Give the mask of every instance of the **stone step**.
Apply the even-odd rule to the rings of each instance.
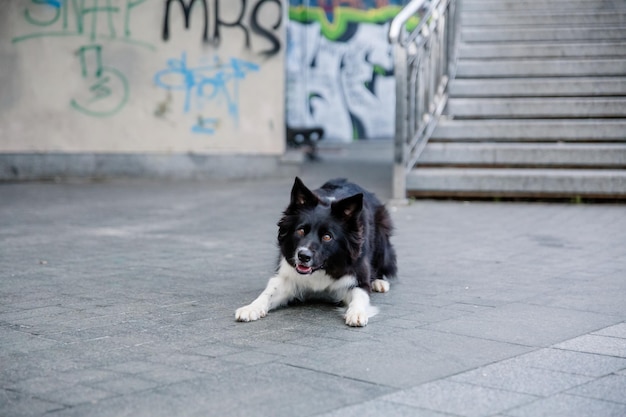
[[[509,119],[522,118],[595,118],[626,117],[626,97],[592,98],[569,97],[565,98],[545,97],[541,98],[452,98],[448,100],[446,113],[453,115],[455,119],[462,118],[505,118]]]
[[[570,78],[523,78],[477,79],[454,79],[450,81],[448,93],[451,98],[458,97],[528,97],[533,96],[537,97],[592,96],[626,96],[626,77],[614,77],[592,78],[568,77]]]
[[[592,198],[624,198],[626,194],[626,170],[604,169],[600,170],[582,169],[534,169],[512,168],[495,169],[483,168],[418,168],[410,171],[406,177],[407,194],[415,196],[478,197],[522,197],[541,198],[578,196]]]
[[[537,26],[548,26],[552,27],[565,26],[592,26],[597,25],[604,26],[619,25],[626,22],[626,11],[614,11],[600,12],[591,14],[578,11],[571,11],[559,9],[540,12],[531,10],[512,13],[505,11],[467,11],[462,13],[462,20],[463,27],[471,27],[476,26],[483,27],[488,27]]]
[[[622,41],[607,41],[603,42],[550,43],[529,43],[525,42],[511,43],[504,43],[500,42],[492,43],[468,43],[463,45],[459,52],[459,59],[466,59],[505,58],[545,58],[608,57],[619,57],[626,58],[626,42]]]
[[[449,120],[442,118],[437,125],[431,138],[432,141],[515,141],[538,142],[553,141],[576,142],[626,142],[626,119],[554,119],[532,120]]]
[[[598,26],[588,27],[565,27],[533,28],[471,27],[464,27],[461,31],[461,41],[468,43],[477,42],[503,42],[520,41],[527,42],[531,41],[535,42],[540,41],[574,41],[611,40],[620,41],[624,40],[626,30],[626,26],[621,26],[599,27]]]
[[[461,9],[461,38],[455,77],[449,83],[447,106],[416,165],[406,176],[407,195],[426,197],[512,197],[535,198],[626,198],[626,0],[464,0]]]
[[[600,12],[613,11],[620,11],[625,9],[626,5],[623,1],[601,0],[562,0],[540,1],[490,0],[472,0],[470,1],[464,0],[462,4],[462,9],[464,12],[475,11],[505,11],[509,13],[519,11],[524,12],[528,10],[557,11],[567,10],[572,11]]]
[[[484,77],[526,77],[575,76],[624,76],[626,72],[626,58],[606,59],[535,59],[531,60],[513,59],[498,59],[485,61],[461,59],[458,63],[456,74],[457,78]]]
[[[626,168],[626,143],[599,143],[595,144],[585,143],[488,143],[484,142],[470,143],[449,143],[431,142],[426,146],[417,163],[419,167],[436,165],[443,166],[464,166],[549,167],[587,167]]]

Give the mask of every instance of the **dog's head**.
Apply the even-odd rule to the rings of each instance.
[[[340,277],[346,267],[351,264],[360,256],[363,242],[363,225],[361,219],[361,213],[363,209],[363,194],[359,193],[348,197],[336,200],[332,197],[321,198],[305,186],[300,179],[296,177],[291,193],[291,201],[278,224],[279,228],[278,240],[282,254],[289,264],[293,266],[297,272],[303,275],[311,274],[317,270],[324,269],[330,275]]]

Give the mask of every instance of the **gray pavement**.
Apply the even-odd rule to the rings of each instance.
[[[373,303],[381,309],[366,328],[347,328],[335,306],[313,302],[275,311],[256,323],[235,323],[234,309],[251,301],[261,291],[274,268],[276,222],[287,201],[293,177],[247,181],[114,181],[95,183],[29,183],[0,185],[0,416],[108,417],[129,416],[360,416],[507,416],[617,416],[626,416],[626,207],[622,205],[588,205],[417,201],[405,207],[390,207],[397,229],[393,240],[399,256],[399,276],[387,294],[373,294]],[[385,143],[365,143],[346,149],[323,148],[324,161],[298,168],[306,184],[318,186],[330,176],[346,176],[389,199],[390,150]]]

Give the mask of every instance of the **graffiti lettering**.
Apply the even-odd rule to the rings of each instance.
[[[258,18],[261,6],[268,2],[273,2],[277,4],[280,11],[281,5],[280,0],[260,0],[254,7],[252,12],[250,24],[253,31],[255,33],[262,37],[266,38],[272,45],[272,47],[261,52],[262,55],[269,57],[279,52],[281,45],[279,40],[274,33],[260,25]],[[279,28],[282,21],[282,16],[280,13],[277,20],[271,28],[274,32]]]
[[[219,11],[219,1],[215,1],[215,28],[213,36],[214,43],[218,46],[221,40],[220,31],[220,26],[233,27],[239,27],[243,31],[245,39],[244,43],[246,48],[250,49],[250,38],[248,29],[242,24],[242,20],[246,11],[246,7],[245,6],[246,0],[240,0],[241,4],[239,16],[232,22],[227,22],[221,19]]]
[[[307,127],[323,127],[327,138],[333,140],[350,141],[354,139],[390,137],[393,133],[394,123],[394,86],[392,53],[387,38],[388,23],[349,22],[349,30],[334,33],[332,38],[327,37],[322,23],[308,20],[305,24],[291,19],[288,25],[290,40],[287,50],[287,122],[290,126]],[[385,16],[379,9],[366,10],[354,10],[365,16]],[[336,18],[339,10],[353,10],[341,8],[335,9]],[[302,44],[315,46],[303,48]],[[356,12],[353,17],[359,17]]]
[[[291,21],[306,23],[320,23],[323,36],[332,40],[341,40],[346,33],[352,26],[365,23],[382,24],[392,19],[408,1],[404,0],[351,0],[347,1],[339,0],[289,0],[289,17]],[[409,25],[416,24],[415,19]]]
[[[114,68],[102,65],[102,45],[90,45],[79,48],[76,53],[80,61],[81,75],[88,88],[81,97],[72,99],[70,103],[71,107],[87,115],[98,117],[105,117],[114,114],[120,110],[128,100],[128,83],[124,75],[118,70]]]
[[[248,5],[247,0],[239,0],[239,13],[234,20],[224,20],[220,13],[220,0],[165,0],[165,7],[162,30],[162,39],[167,42],[171,37],[170,23],[172,4],[178,3],[183,16],[184,28],[190,30],[191,14],[193,10],[199,11],[202,15],[203,24],[202,41],[219,45],[222,40],[222,28],[238,28],[242,31],[244,38],[244,46],[248,49],[252,49],[251,31],[265,42],[269,43],[271,47],[257,52],[261,55],[271,57],[280,51],[281,46],[279,30],[282,20],[282,4],[280,0],[257,0],[248,12]],[[269,3],[275,4],[276,22],[265,28],[261,23],[259,16]],[[213,32],[209,35],[209,27],[213,27]],[[246,14],[250,15],[246,21]],[[228,0],[232,2],[237,0]]]
[[[129,85],[125,75],[116,68],[103,64],[103,48],[99,40],[118,41],[155,50],[151,44],[133,38],[131,32],[132,11],[148,0],[29,0],[24,10],[23,18],[28,25],[24,26],[33,29],[31,33],[22,34],[13,38],[12,43],[19,43],[30,39],[52,37],[60,38],[82,37],[86,44],[75,51],[80,65],[80,75],[83,86],[82,90],[75,92],[70,100],[70,107],[86,115],[97,117],[106,117],[117,113],[127,103],[129,96]]]
[[[187,54],[183,52],[180,59],[171,59],[167,61],[167,68],[157,72],[154,76],[155,85],[168,91],[184,93],[183,108],[183,113],[189,113],[192,109],[202,111],[205,104],[211,104],[216,105],[225,104],[230,117],[237,127],[239,119],[239,84],[251,72],[259,72],[259,65],[233,57],[225,64],[216,56],[211,64],[189,67],[187,63]],[[216,118],[206,118],[200,117],[193,128],[191,132],[198,133],[212,134],[218,122]]]
[[[394,72],[391,48],[387,40],[388,23],[409,0],[289,0],[288,42],[286,55],[287,63],[287,125],[302,127],[323,127],[326,137],[332,140],[348,141],[361,138],[380,138],[393,136],[394,123]],[[408,27],[415,27],[420,19],[414,16],[408,23]]]
[[[166,0],[165,3],[165,8],[163,24],[162,37],[164,41],[169,40],[170,36],[169,24],[170,16],[170,7],[173,2],[178,2],[182,9],[184,20],[185,29],[189,29],[190,23],[190,16],[192,7],[196,1],[198,1],[202,6],[204,20],[203,35],[202,37],[203,41],[208,42],[208,12],[209,12],[206,0]]]
[[[52,8],[53,14],[49,20],[40,20],[33,16],[33,14],[30,9],[26,8],[24,12],[24,16],[26,21],[34,25],[41,26],[46,26],[51,24],[58,20],[60,16],[61,12],[61,2],[57,0],[31,0],[36,4],[46,5],[50,6],[46,8],[49,13],[51,6]]]
[[[154,50],[154,46],[147,42],[132,38],[130,28],[132,11],[147,0],[123,0],[123,6],[114,6],[117,1],[111,0],[30,0],[30,4],[24,9],[24,20],[32,26],[35,31],[17,36],[12,39],[12,43],[19,43],[33,38],[52,37],[85,37],[91,42],[98,40],[116,40]],[[119,34],[119,28],[123,28],[122,35]]]

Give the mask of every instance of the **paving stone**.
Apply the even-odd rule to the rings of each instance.
[[[506,361],[521,366],[552,370],[593,377],[599,377],[610,374],[626,367],[626,359],[622,358],[564,350],[560,349],[547,348],[535,351]]]
[[[176,366],[182,364],[192,364],[196,362],[203,361],[207,360],[207,358],[200,355],[182,353],[180,352],[168,352],[164,353],[159,353],[148,356],[146,359],[151,362],[163,365]]]
[[[604,355],[626,358],[626,339],[596,335],[594,334],[589,334],[555,345],[554,347],[561,349],[599,354]]]
[[[220,382],[218,387],[212,379],[195,380],[185,384],[178,384],[168,391],[169,395],[197,398],[198,393],[212,391],[202,402],[211,405],[213,410],[222,410],[224,415],[245,415],[246,409],[250,414],[283,416],[304,415],[312,415],[330,410],[359,401],[364,401],[390,392],[389,388],[376,385],[280,364],[269,363],[248,368],[244,368],[218,376]],[[239,406],[225,400],[225,395],[231,390],[237,390]]]
[[[609,375],[573,389],[567,391],[567,394],[577,395],[599,399],[624,404],[626,404],[626,376],[614,375]]]
[[[209,374],[218,374],[224,372],[232,371],[239,368],[243,367],[248,365],[246,363],[236,362],[231,362],[219,359],[206,359],[208,360],[197,361],[190,363],[185,364],[181,364],[178,366],[180,369],[192,371],[196,373]]]
[[[135,375],[138,377],[155,382],[161,385],[165,385],[198,378],[202,376],[202,373],[169,366],[155,364],[146,371]]]
[[[143,417],[194,416],[218,417],[218,414],[213,414],[210,408],[202,409],[193,403],[188,403],[186,399],[176,398],[152,391],[147,391],[121,396],[109,397],[94,403],[86,404],[80,404],[75,406],[67,407],[49,414],[55,417],[81,417],[92,415],[103,417],[117,417],[124,416]]]
[[[154,369],[154,362],[145,361],[132,360],[128,361],[124,361],[116,364],[106,366],[101,369],[113,371],[119,373],[133,374],[137,374],[150,371],[150,370]]]
[[[264,353],[268,353],[273,355],[288,356],[292,356],[304,354],[313,350],[315,348],[289,342],[282,343],[278,342],[276,343],[270,343],[257,347],[257,350]]]
[[[451,381],[460,382],[510,391],[545,397],[591,381],[591,377],[542,369],[525,367],[511,361],[505,361],[480,368],[451,377]]]
[[[602,377],[626,377],[625,357],[620,354],[626,312],[622,306],[626,217],[620,205],[505,204],[417,201],[406,207],[391,207],[400,271],[388,294],[372,294],[372,303],[381,309],[366,328],[347,328],[334,304],[312,301],[272,312],[256,323],[235,323],[234,310],[259,295],[276,264],[276,222],[288,201],[293,177],[260,181],[198,182],[122,181],[68,184],[2,184],[0,195],[0,416],[108,417],[214,416],[414,415],[438,417],[452,412],[444,403],[446,392],[460,394],[450,405],[463,416],[490,413],[511,417],[515,410],[533,415],[556,409],[563,394],[547,394],[559,389],[587,389],[564,397],[585,402],[599,417],[623,410],[612,400],[614,386]],[[358,160],[344,165],[334,155],[319,163],[303,166],[304,183],[319,187],[332,173],[355,179],[384,198],[389,196],[388,160],[369,165]],[[453,376],[487,367],[501,365],[501,379],[519,372],[521,388],[509,381],[511,389],[526,389],[535,376],[539,393],[550,395],[531,409],[535,396],[494,387],[452,381]],[[419,394],[440,391],[441,403]],[[595,378],[586,385],[571,386],[579,378]],[[387,394],[397,395],[398,400],[388,401]]]
[[[483,416],[495,414],[514,407],[534,401],[537,397],[529,395],[445,380],[425,384],[402,392],[385,396],[384,400],[460,416]]]
[[[581,417],[595,417],[599,416],[608,417],[623,417],[626,413],[626,405],[605,401],[564,394],[559,394],[547,398],[541,399],[523,406],[509,410],[505,413],[514,417],[570,417],[574,416]]]
[[[18,353],[23,353],[48,349],[59,345],[58,341],[51,340],[47,338],[32,334],[26,331],[18,331],[10,329],[2,329],[1,334],[2,338],[0,344],[0,349],[5,353],[13,352]]]
[[[321,349],[284,359],[285,363],[305,368],[399,388],[403,388],[473,368],[477,365],[514,356],[529,351],[526,347],[487,340],[423,330],[414,330],[395,333],[372,341],[368,340],[352,342],[346,342],[343,346]]]
[[[621,323],[614,326],[611,326],[601,330],[592,333],[595,335],[613,337],[626,339],[626,323]]]
[[[52,317],[57,315],[61,315],[65,313],[72,312],[72,310],[67,308],[56,305],[47,305],[36,308],[25,309],[17,311],[0,314],[0,321],[17,324],[28,323],[29,319],[36,318],[44,319],[48,317]]]
[[[130,376],[121,376],[117,378],[90,383],[89,386],[96,389],[123,395],[139,391],[145,391],[159,386],[156,382]]]
[[[566,289],[559,289],[555,291],[541,295],[532,299],[532,303],[555,307],[614,315],[623,317],[626,313],[626,305],[622,294],[626,292],[626,285],[622,283],[617,283],[613,277],[602,277],[603,273],[597,270],[597,274],[593,280],[579,283],[573,283]],[[602,303],[597,302],[598,299],[603,299]]]
[[[337,339],[329,339],[322,336],[318,337],[314,336],[303,336],[288,342],[293,344],[302,345],[311,348],[315,348],[316,350],[323,349],[328,349],[339,348],[345,345],[344,341]]]
[[[12,391],[0,388],[0,415],[4,416],[19,417],[27,417],[41,415],[52,412],[56,410],[60,410],[65,407],[61,404],[44,400],[25,393]]]
[[[564,339],[568,339],[582,332],[587,332],[610,323],[615,320],[613,317],[600,314],[517,303],[513,303],[490,310],[426,326],[424,328],[513,343],[517,343],[532,346],[546,346]]]
[[[205,345],[194,347],[187,349],[188,352],[199,355],[203,356],[214,357],[219,357],[230,354],[237,353],[244,351],[240,348],[226,345],[222,343],[213,343]]]
[[[90,383],[119,378],[120,374],[106,369],[88,368],[90,369],[84,369],[68,372],[57,373],[58,379],[67,383],[77,384],[82,383]]]
[[[277,361],[281,356],[254,351],[247,351],[245,352],[236,353],[232,354],[223,356],[220,358],[225,361],[239,363],[249,365],[254,365],[271,362]]]
[[[72,387],[78,383],[78,381],[68,381],[57,377],[46,376],[42,377],[37,377],[14,382],[5,383],[5,388],[15,391],[29,394],[30,395],[37,395]]]
[[[451,415],[425,409],[413,407],[402,404],[381,400],[374,400],[341,408],[337,410],[326,413],[316,415],[316,417],[378,417],[382,416],[389,417],[448,417]]]
[[[63,404],[67,406],[74,406],[76,405],[95,402],[117,395],[103,390],[81,385],[76,385],[67,389],[58,390],[41,394],[40,397],[48,401]]]

